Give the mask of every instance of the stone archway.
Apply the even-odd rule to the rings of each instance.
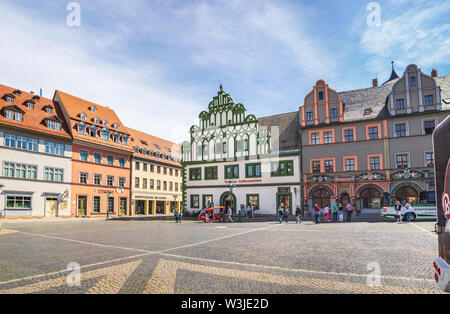
[[[316,203],[320,208],[324,208],[326,206],[332,206],[333,204],[334,198],[334,194],[333,190],[329,187],[325,185],[314,186],[309,192],[308,195],[309,202],[309,206],[312,210],[314,207]]]
[[[237,213],[237,203],[236,196],[228,191],[223,193],[220,198],[220,206],[224,206],[227,211],[230,206],[231,206],[234,215],[235,214]]]
[[[357,192],[357,204],[358,210],[377,213],[378,210],[382,208],[383,202],[383,196],[384,192],[382,188],[375,184],[368,184],[359,188]]]
[[[417,184],[412,182],[404,182],[396,185],[392,190],[391,196],[395,201],[399,200],[402,203],[406,203],[404,202],[408,201],[412,203],[418,203],[420,198],[420,193],[422,192],[422,188]]]

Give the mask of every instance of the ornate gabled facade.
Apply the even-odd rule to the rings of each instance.
[[[294,142],[297,151],[285,150],[293,140],[279,137],[297,131],[298,119],[296,113],[263,118],[259,120],[253,115],[247,115],[245,107],[241,104],[236,104],[230,96],[223,91],[221,86],[220,90],[210,103],[207,110],[199,114],[199,124],[191,127],[190,132],[190,142],[183,142],[182,147],[184,181],[185,185],[184,196],[185,209],[189,211],[197,211],[212,204],[226,206],[232,206],[234,211],[242,206],[253,205],[259,214],[274,214],[278,203],[292,210],[293,202],[298,202],[299,162],[298,158],[299,144]],[[230,190],[230,184],[234,184],[234,190]],[[297,121],[290,124],[292,118]]]
[[[431,135],[435,127],[449,115],[450,107],[447,103],[450,91],[450,76],[438,77],[435,69],[430,76],[425,74],[414,63],[405,69],[403,76],[399,78],[393,68],[390,79],[381,86],[376,86],[376,79],[372,88],[337,93],[329,88],[325,81],[319,80],[307,96],[300,110],[302,144],[304,209],[311,209],[316,203],[323,207],[338,202],[350,202],[359,210],[379,209],[383,204],[389,204],[398,200],[408,200],[416,204],[434,203],[433,152]]]

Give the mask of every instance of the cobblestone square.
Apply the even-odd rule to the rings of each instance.
[[[285,293],[440,293],[436,288],[433,278],[433,262],[437,255],[437,239],[434,233],[434,222],[417,222],[409,224],[398,224],[391,222],[361,222],[315,225],[311,222],[280,224],[275,221],[257,221],[229,224],[207,224],[189,220],[177,225],[172,221],[133,220],[129,221],[93,219],[87,220],[70,220],[56,221],[5,221],[0,236],[0,293],[195,293],[229,293],[234,294]],[[68,269],[69,263],[78,263],[82,269],[79,285],[67,284],[73,269]]]

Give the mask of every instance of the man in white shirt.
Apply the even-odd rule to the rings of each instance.
[[[411,205],[408,200],[405,206],[406,213],[406,217],[407,223],[409,223],[411,218],[412,209]]]
[[[353,212],[353,208],[350,202],[347,205],[347,221],[350,222],[351,222],[351,217]]]

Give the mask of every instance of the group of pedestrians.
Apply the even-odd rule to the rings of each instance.
[[[289,210],[286,208],[283,209],[280,205],[277,210],[278,218],[280,225],[284,220],[287,224],[289,221]],[[299,224],[302,222],[301,217],[302,213],[300,208],[301,207],[297,206],[295,212],[296,219],[296,223]]]
[[[241,209],[241,218],[245,219],[246,218],[254,218],[254,214],[255,208],[249,204],[246,209],[243,206]]]
[[[321,209],[318,204],[315,204],[313,211],[315,225],[320,223],[320,216],[322,212],[325,216],[325,220],[327,223],[331,222],[344,222],[344,217],[345,211],[347,214],[347,221],[350,222],[352,221],[353,207],[351,203],[347,203],[345,207],[342,203],[338,203],[340,204],[335,204],[331,207],[328,205]]]
[[[401,210],[402,212],[402,206],[400,201],[397,201],[395,207],[395,216],[397,223],[402,223],[402,215]],[[405,208],[405,213],[406,223],[410,223],[412,212],[413,210],[411,205],[408,200],[404,206]]]

